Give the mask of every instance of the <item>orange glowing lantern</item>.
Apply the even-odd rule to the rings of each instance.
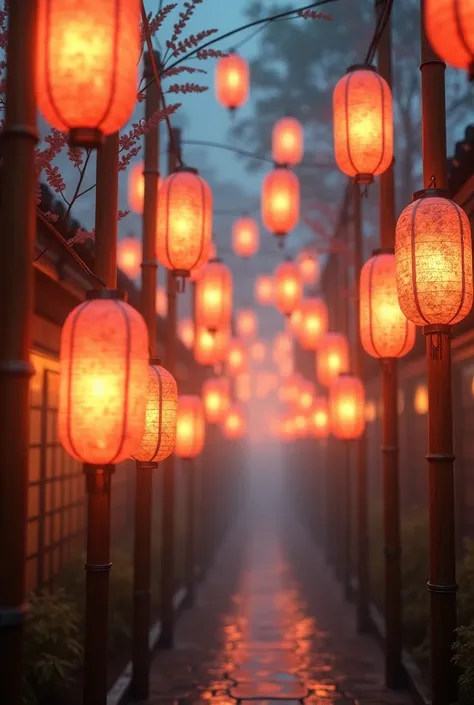
[[[300,122],[294,118],[289,117],[278,120],[274,125],[272,135],[272,153],[275,163],[281,166],[292,167],[300,163],[303,157],[303,145],[304,137],[303,128]]]
[[[262,340],[258,340],[251,344],[250,351],[250,355],[252,359],[256,362],[262,362],[265,360],[267,353],[267,349],[265,344]]]
[[[293,419],[293,423],[294,433],[295,438],[300,439],[304,438],[307,436],[309,429],[309,421],[308,417],[301,413],[295,415]]]
[[[237,313],[236,320],[236,329],[239,336],[243,338],[253,338],[257,333],[257,317],[253,310],[249,309],[242,309]]]
[[[165,179],[160,189],[159,208],[159,216],[157,220],[157,258],[162,265],[171,270],[174,275],[185,277],[194,269],[198,269],[207,261],[212,237],[212,193],[207,183],[200,177],[195,169],[182,168]]]
[[[202,390],[202,396],[205,414],[207,422],[213,424],[220,423],[223,419],[230,406],[230,384],[229,379],[222,377],[212,377],[205,380]]]
[[[261,205],[261,215],[263,223],[267,229],[280,239],[280,244],[283,244],[283,237],[296,227],[299,221],[300,209],[300,190],[298,178],[289,168],[277,167],[265,176],[262,186]]]
[[[405,208],[397,221],[395,252],[398,296],[401,309],[407,318],[420,326],[435,324],[450,325],[460,322],[470,311],[473,299],[471,231],[468,218],[465,211],[447,197],[448,192],[440,189],[428,189],[414,194],[414,202]]]
[[[257,277],[255,285],[255,296],[258,303],[263,306],[272,304],[274,296],[274,289],[273,280],[271,276],[266,275],[262,275]]]
[[[68,316],[62,329],[60,354],[59,435],[62,444],[68,453],[81,462],[96,465],[107,465],[117,463],[131,456],[139,445],[144,432],[148,390],[148,334],[144,320],[136,310],[124,302],[120,292],[104,290],[89,292],[87,301],[76,307]]]
[[[300,304],[298,307],[293,310],[287,320],[287,328],[292,335],[296,338],[299,338],[303,322],[303,312]]]
[[[238,440],[245,434],[247,427],[245,412],[240,405],[234,404],[229,409],[225,415],[222,426],[223,433],[225,437],[231,440]]]
[[[229,268],[217,258],[204,265],[196,286],[196,299],[195,308],[197,325],[204,327],[213,332],[230,324],[232,312],[232,274]]]
[[[210,260],[216,259],[217,255],[215,243],[211,241],[208,246],[207,250],[207,254],[204,261],[202,265],[195,269],[191,270],[190,277],[191,282],[197,282],[201,275],[203,271],[205,264]]]
[[[180,339],[187,348],[191,349],[194,344],[195,330],[194,321],[190,318],[185,318],[178,321],[178,335]]]
[[[305,412],[309,412],[313,405],[314,393],[314,387],[312,383],[306,380],[302,380],[299,386],[299,391],[297,400],[297,404],[300,409]]]
[[[298,265],[301,278],[304,284],[314,285],[318,283],[320,274],[320,268],[319,261],[315,255],[307,251],[303,251],[298,254],[296,260]]]
[[[317,350],[321,340],[327,332],[328,326],[328,313],[327,306],[323,299],[319,298],[305,298],[300,305],[300,309],[302,314],[302,319],[299,329],[298,336],[301,346],[306,350]]]
[[[204,408],[200,398],[195,395],[181,395],[178,400],[177,424],[175,453],[178,457],[186,459],[194,458],[202,452],[204,446],[205,436],[205,425]]]
[[[155,300],[155,309],[158,314],[163,317],[167,315],[168,306],[167,293],[165,289],[159,286],[156,291]]]
[[[236,397],[239,402],[248,402],[252,397],[252,389],[251,378],[248,373],[244,373],[236,376],[235,379],[235,393]]]
[[[342,172],[351,177],[358,183],[367,184],[372,183],[374,177],[384,173],[393,161],[393,115],[391,90],[387,82],[369,65],[357,65],[349,68],[345,76],[339,80],[334,90],[333,100],[334,133],[335,155],[337,163]]]
[[[175,448],[176,436],[177,406],[177,386],[174,377],[164,368],[160,364],[160,360],[152,360],[148,368],[148,396],[146,410],[146,420],[145,431],[138,449],[134,452],[133,457],[140,462],[148,464],[161,462],[169,456]]]
[[[280,440],[286,443],[292,441],[296,437],[295,430],[294,417],[289,416],[280,421],[278,429],[278,436]]]
[[[275,290],[275,304],[278,310],[285,315],[289,316],[296,307],[300,305],[303,293],[301,280],[297,265],[290,260],[286,260],[277,267],[274,274]]]
[[[310,415],[310,419],[311,435],[316,438],[321,439],[327,438],[329,434],[329,411],[328,402],[325,397],[316,397],[314,400]]]
[[[60,131],[69,131],[70,142],[75,146],[94,147],[101,143],[104,135],[116,132],[129,120],[136,102],[140,45],[140,4],[138,0],[82,0],[66,3],[62,0],[39,0],[36,28],[36,92],[39,108],[46,120]]]
[[[234,338],[230,342],[227,357],[227,370],[229,375],[234,377],[247,371],[248,359],[248,353],[244,344],[239,340]]]
[[[232,112],[246,103],[249,93],[249,67],[247,62],[242,57],[235,53],[231,53],[230,55],[220,58],[216,64],[215,81],[215,92],[217,101]]]
[[[415,341],[415,325],[408,320],[402,312],[398,301],[395,257],[392,251],[377,250],[373,256],[362,268],[360,278],[360,333],[362,346],[369,355],[378,358],[396,358],[404,356],[412,349]]]
[[[129,204],[132,211],[138,214],[142,214],[144,206],[144,199],[145,183],[143,169],[144,171],[144,166],[143,162],[138,162],[131,167],[129,172],[128,195]],[[159,192],[161,184],[161,179],[158,175],[157,187]]]
[[[279,388],[278,395],[280,401],[292,405],[297,405],[301,389],[301,380],[298,374],[296,373],[286,378]]]
[[[141,243],[137,237],[129,236],[119,240],[117,250],[117,266],[130,278],[135,279],[140,273],[142,256]]]
[[[365,427],[365,394],[363,385],[359,378],[346,374],[341,374],[332,384],[329,391],[329,403],[331,431],[336,438],[348,440],[359,438],[364,433]]]
[[[426,0],[424,7],[426,32],[431,45],[438,56],[450,66],[468,71],[469,79],[472,80],[474,75],[474,49],[472,41],[474,29],[474,13],[472,3],[468,0]]]
[[[258,223],[253,219],[249,217],[242,217],[234,222],[232,229],[232,242],[234,253],[243,258],[251,257],[258,251],[259,243],[259,230]]]
[[[226,327],[211,334],[208,329],[201,327],[197,327],[194,342],[194,356],[196,361],[200,364],[206,366],[211,366],[224,361],[227,357],[230,341],[230,327]]]
[[[333,382],[340,374],[348,371],[349,367],[349,349],[347,339],[344,334],[332,332],[325,335],[320,342],[316,358],[316,370],[317,378],[320,384],[326,387],[330,387]]]

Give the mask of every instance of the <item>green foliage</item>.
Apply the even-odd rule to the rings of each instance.
[[[459,705],[468,705],[474,703],[474,624],[468,627],[462,625],[457,631],[457,635],[458,639],[454,648],[454,655],[453,659],[461,673],[459,681],[460,691],[460,698]]]
[[[81,662],[82,652],[79,627],[80,617],[76,606],[62,589],[51,593],[44,591],[38,595],[32,594],[29,598],[30,611],[25,630],[24,679],[25,705],[52,705],[73,681],[73,677]]]

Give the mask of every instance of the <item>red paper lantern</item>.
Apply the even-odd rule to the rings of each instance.
[[[178,335],[180,339],[187,348],[191,349],[194,345],[195,329],[194,321],[190,318],[185,318],[178,321]]]
[[[193,282],[197,282],[200,277],[207,262],[210,260],[216,259],[217,253],[215,244],[212,240],[208,245],[207,250],[207,254],[205,260],[201,266],[195,269],[191,270],[190,275],[190,280]]]
[[[331,384],[329,395],[330,421],[332,433],[336,438],[346,440],[357,439],[363,435],[365,428],[365,394],[363,385],[359,378],[346,374],[342,374]]]
[[[136,103],[140,49],[140,4],[138,0],[78,0],[72,3],[61,0],[39,0],[36,27],[36,92],[39,108],[46,120],[60,131],[69,131],[71,145],[87,147],[97,146],[105,135],[117,132],[129,119]]]
[[[320,267],[318,258],[310,252],[304,251],[297,254],[296,261],[298,265],[301,278],[304,284],[314,285],[318,283],[320,274]]]
[[[280,312],[286,315],[290,315],[295,308],[300,305],[302,299],[303,291],[301,280],[297,266],[294,262],[287,260],[282,263],[276,268],[274,276],[275,292],[275,305]]]
[[[261,215],[264,226],[277,237],[282,238],[298,225],[300,212],[300,190],[298,178],[289,168],[277,167],[265,176],[262,187],[261,204]]]
[[[471,231],[469,221],[465,211],[447,197],[447,192],[439,189],[428,189],[414,194],[414,202],[405,208],[397,221],[395,252],[398,296],[401,309],[407,318],[420,326],[435,324],[452,325],[464,319],[471,309],[473,299]]]
[[[133,236],[129,236],[119,240],[117,250],[117,265],[128,277],[133,279],[138,277],[141,271],[142,253],[141,243],[139,239]]]
[[[372,183],[374,177],[384,173],[393,161],[393,115],[391,90],[387,82],[370,65],[357,65],[349,68],[345,76],[339,80],[334,90],[333,99],[335,156],[338,165],[343,173],[355,179],[357,183]]]
[[[144,176],[144,166],[143,162],[137,162],[131,166],[129,171],[128,194],[129,205],[132,211],[138,214],[143,214],[144,202],[145,181]],[[157,187],[159,192],[162,181],[161,177],[158,177],[158,183]]]
[[[146,410],[146,418],[145,431],[138,449],[134,452],[133,457],[143,463],[158,463],[169,457],[174,450],[176,439],[177,407],[177,386],[174,377],[155,360],[148,366],[148,394]]]
[[[203,268],[196,286],[196,295],[195,308],[196,322],[198,326],[204,327],[213,332],[230,324],[232,313],[232,274],[229,268],[219,260],[215,259],[207,263]]]
[[[208,185],[198,174],[196,170],[184,168],[167,177],[160,188],[159,209],[157,220],[157,257],[160,263],[177,276],[187,277],[191,271],[200,267],[207,261],[212,235],[212,193]]]
[[[321,439],[326,439],[329,434],[329,411],[328,402],[325,397],[316,397],[314,400],[312,409],[310,415],[310,419],[311,435],[316,438]]]
[[[235,377],[235,393],[236,399],[240,402],[244,403],[249,401],[252,397],[252,390],[251,377],[247,372],[239,374]]]
[[[253,310],[249,309],[242,309],[237,313],[236,320],[236,329],[239,336],[243,338],[253,338],[257,333],[257,317]]]
[[[299,390],[297,400],[297,404],[298,408],[305,412],[309,412],[313,405],[314,393],[314,387],[312,383],[306,380],[302,380],[299,386]]]
[[[219,423],[223,420],[226,413],[230,406],[230,386],[229,379],[222,377],[212,377],[205,380],[202,390],[202,396],[205,414],[207,422],[213,424]]]
[[[316,370],[317,378],[320,384],[326,387],[330,387],[333,382],[340,374],[348,371],[349,367],[349,349],[347,339],[344,334],[331,332],[325,335],[320,342],[316,358]]]
[[[262,275],[257,277],[255,285],[255,297],[258,303],[263,306],[272,304],[274,296],[274,289],[273,280],[271,276],[266,275]]]
[[[301,346],[306,350],[317,350],[321,340],[327,332],[328,326],[328,313],[327,306],[323,299],[315,298],[307,298],[302,301],[299,308],[302,316],[299,327],[298,336]]]
[[[181,395],[178,400],[176,443],[175,453],[179,458],[190,459],[196,457],[202,452],[205,440],[205,425],[204,408],[200,398],[195,395]]]
[[[244,436],[247,428],[245,412],[241,406],[237,404],[233,404],[228,410],[224,417],[222,428],[223,433],[225,437],[231,440],[238,440]]]
[[[229,375],[234,377],[247,371],[248,363],[248,353],[246,348],[242,341],[235,338],[230,341],[227,356],[227,370]]]
[[[215,92],[217,101],[229,110],[233,111],[245,104],[248,99],[249,91],[249,67],[247,62],[242,57],[235,53],[231,53],[229,56],[223,57],[218,60],[216,65],[215,80]]]
[[[81,462],[96,465],[111,465],[130,457],[138,447],[143,436],[148,392],[148,334],[144,320],[136,310],[124,302],[120,292],[105,290],[89,292],[89,299],[75,308],[67,317],[61,335],[60,362],[59,436],[62,444],[68,453]]]
[[[266,346],[264,342],[260,340],[258,340],[251,344],[250,350],[250,354],[252,359],[256,362],[262,362],[265,360],[267,352]]]
[[[395,256],[393,252],[375,251],[374,256],[362,268],[360,278],[360,333],[362,346],[367,353],[376,358],[398,358],[407,354],[413,347],[415,340],[415,325],[405,317],[400,308],[397,291]]]
[[[164,287],[159,286],[156,291],[155,298],[155,309],[158,314],[163,317],[166,317],[168,308],[168,304],[167,293]]]
[[[292,167],[300,163],[303,157],[303,143],[304,137],[303,128],[300,122],[294,118],[289,117],[278,120],[274,125],[272,135],[272,153],[275,163],[283,166]]]
[[[259,245],[259,230],[258,223],[253,219],[249,217],[242,217],[234,222],[232,229],[232,242],[234,253],[243,258],[250,257],[257,253]]]
[[[200,327],[196,328],[194,344],[194,356],[196,361],[200,364],[206,366],[212,366],[224,361],[227,357],[231,337],[230,330],[229,326],[211,333],[207,328]]]
[[[472,39],[474,35],[474,8],[470,0],[425,0],[424,7],[426,32],[430,43],[437,55],[450,66],[468,71],[470,80],[474,77],[474,48]]]
[[[297,439],[301,439],[305,438],[308,434],[310,426],[308,417],[302,413],[297,413],[293,418],[294,437]]]

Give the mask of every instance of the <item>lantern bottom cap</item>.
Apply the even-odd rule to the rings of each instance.
[[[99,147],[104,141],[104,133],[100,130],[96,128],[76,127],[69,130],[68,140],[71,147],[77,147],[90,148]]]
[[[357,184],[362,185],[369,185],[373,183],[374,181],[374,176],[371,174],[367,174],[359,173],[361,174],[357,174],[354,178],[354,182]]]
[[[172,269],[171,272],[174,277],[179,278],[177,277],[187,278],[190,276],[190,272],[188,270],[180,269]]]
[[[158,468],[159,463],[152,461],[143,461],[135,459],[138,467],[142,469],[153,469],[151,470]]]

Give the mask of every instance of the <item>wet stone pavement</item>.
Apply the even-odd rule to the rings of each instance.
[[[202,705],[278,705],[283,702],[289,705],[408,705],[412,702],[407,693],[388,691],[383,684],[383,659],[380,649],[370,636],[360,636],[355,633],[353,607],[345,603],[327,568],[315,554],[314,548],[300,530],[294,528],[290,541],[283,540],[271,520],[260,517],[257,522],[234,535],[223,548],[205,584],[201,587],[196,606],[182,615],[176,629],[175,650],[158,652],[152,665],[150,701],[153,705],[168,703]]]

